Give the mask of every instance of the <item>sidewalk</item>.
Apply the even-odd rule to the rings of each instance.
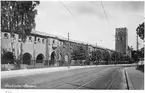
[[[138,90],[144,90],[144,73],[138,70],[136,70],[136,67],[127,67],[126,69],[125,67],[127,80],[128,81],[128,85],[129,89]]]
[[[1,78],[7,78],[12,77],[23,76],[36,74],[47,73],[59,71],[71,70],[76,69],[85,68],[94,67],[98,67],[95,65],[91,65],[93,66],[70,66],[69,68],[67,67],[55,67],[51,68],[53,67],[49,68],[44,68],[30,69],[17,70],[7,71],[1,71]]]

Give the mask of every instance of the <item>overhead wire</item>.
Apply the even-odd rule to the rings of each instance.
[[[105,13],[105,17],[108,23],[110,29],[111,31],[111,27],[109,19],[108,19],[106,11],[102,1],[101,0],[101,5],[103,9],[104,15]]]
[[[59,1],[61,5],[62,4],[67,11],[73,16],[75,17],[74,13],[61,1]]]
[[[106,20],[107,20],[110,31],[111,31],[111,28],[113,27],[111,27],[109,19],[108,19],[106,11],[102,1],[101,0],[101,5],[104,13],[105,15]],[[115,35],[112,36],[115,37]],[[115,41],[114,39],[113,41]]]
[[[107,21],[108,19],[104,6],[101,0],[101,5],[103,9],[106,19]]]

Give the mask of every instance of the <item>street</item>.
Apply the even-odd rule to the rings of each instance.
[[[123,71],[124,66],[95,66],[97,67],[83,68],[70,70],[60,71],[48,73],[43,73],[35,75],[30,75],[7,78],[2,78],[1,86],[2,88],[19,89],[27,88],[34,89],[127,89],[127,86],[125,77],[124,70]]]

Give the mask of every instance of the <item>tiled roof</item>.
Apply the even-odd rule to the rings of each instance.
[[[30,33],[35,34],[43,36],[44,36],[48,37],[46,36],[56,38],[67,41],[69,39],[67,38],[59,36],[46,33],[37,31],[35,30],[34,32],[34,30]],[[106,49],[107,49],[107,48],[100,46],[96,45],[98,46],[92,44],[86,43],[81,41],[75,40],[70,39],[69,41],[72,42],[76,42],[77,43],[89,45],[95,47]],[[111,50],[110,48],[109,50]],[[113,49],[112,51],[114,51]]]
[[[54,35],[42,32],[37,31],[35,30],[36,31],[32,30],[32,32],[30,33],[35,34],[43,36],[47,36],[54,37],[56,36]]]

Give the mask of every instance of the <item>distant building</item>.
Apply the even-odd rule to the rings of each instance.
[[[118,52],[120,52],[126,55],[127,54],[128,46],[128,34],[126,26],[125,28],[116,28],[115,42],[115,50]]]

